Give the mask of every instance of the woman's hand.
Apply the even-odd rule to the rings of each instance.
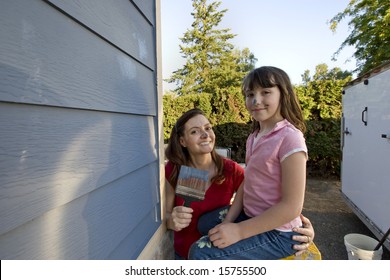
[[[185,228],[188,227],[192,219],[192,215],[193,209],[188,207],[182,206],[177,206],[172,209],[172,211],[168,220],[168,228],[169,228],[175,231],[180,231]]]
[[[302,234],[300,235],[295,235],[293,236],[293,240],[301,242],[301,244],[294,245],[294,249],[298,251],[294,255],[298,256],[302,254],[309,248],[310,244],[313,240],[315,235],[314,229],[309,219],[301,214],[301,219],[303,223],[303,227],[299,228],[294,228],[293,231]]]

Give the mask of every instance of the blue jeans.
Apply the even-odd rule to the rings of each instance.
[[[276,230],[272,230],[240,241],[225,248],[221,249],[215,247],[209,239],[207,235],[207,231],[224,220],[228,207],[224,207],[205,214],[199,219],[198,228],[199,232],[204,236],[201,238],[191,246],[189,254],[189,259],[206,259],[225,260],[251,259],[274,260],[289,256],[297,252],[291,247],[295,244],[299,244],[299,242],[292,240],[292,236],[298,234],[293,232],[283,232]],[[248,219],[250,219],[243,211],[235,222],[239,222]]]

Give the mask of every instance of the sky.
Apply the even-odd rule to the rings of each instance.
[[[302,82],[301,75],[307,70],[313,75],[318,64],[325,63],[331,68],[338,67],[344,70],[354,70],[357,64],[353,57],[354,47],[345,47],[341,52],[336,61],[332,61],[332,56],[339,48],[350,32],[348,28],[348,20],[344,19],[339,25],[335,34],[330,30],[328,22],[333,16],[342,11],[348,6],[349,0],[274,0],[270,1],[262,0],[220,0],[219,10],[228,9],[217,29],[229,28],[231,33],[237,36],[229,42],[239,49],[248,48],[258,60],[256,67],[267,65],[279,67],[288,73],[293,84],[298,84]],[[163,80],[169,78],[174,71],[183,67],[185,60],[179,52],[180,39],[191,26],[193,19],[192,15],[192,0],[160,0],[161,6],[161,31]],[[163,90],[175,89],[175,85],[163,82]],[[214,0],[208,0],[209,4]]]

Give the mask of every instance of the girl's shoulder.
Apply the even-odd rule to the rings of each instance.
[[[283,120],[285,121],[280,122],[279,126],[275,129],[275,136],[280,139],[284,141],[289,141],[292,139],[303,139],[304,137],[304,133],[303,135],[302,131],[297,128],[287,120]]]
[[[292,124],[288,124],[284,129],[283,135],[285,139],[289,140],[294,139],[304,139],[304,135],[301,130],[300,130],[293,125]]]
[[[295,126],[287,120],[284,120],[284,122],[285,122],[283,127],[282,127],[287,133],[296,134],[303,134],[302,131]]]

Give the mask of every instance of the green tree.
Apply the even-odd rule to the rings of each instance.
[[[339,23],[346,18],[350,18],[349,25],[351,32],[347,38],[343,42],[338,50],[334,53],[334,60],[344,47],[349,46],[354,46],[356,50],[354,56],[357,62],[357,69],[354,71],[361,75],[370,70],[390,60],[390,1],[386,0],[350,0],[349,4],[343,11],[339,13],[330,20],[330,29],[335,32]]]
[[[316,66],[316,71],[311,78],[310,73],[307,69],[302,76],[304,84],[295,87],[303,112],[307,125],[306,140],[309,152],[308,170],[311,175],[316,175],[325,176],[325,174],[335,176],[339,176],[340,168],[340,126],[342,110],[342,91],[345,85],[352,79],[351,73],[344,71],[337,67],[329,70],[327,64],[320,64]]]
[[[171,83],[175,83],[177,87],[173,91],[179,98],[186,95],[195,94],[206,94],[210,95],[211,112],[209,116],[210,120],[215,124],[233,123],[246,123],[251,119],[245,107],[244,99],[241,93],[241,85],[243,77],[254,68],[257,60],[247,47],[242,50],[237,48],[230,42],[236,35],[230,33],[230,28],[220,29],[218,27],[228,9],[220,10],[219,8],[221,1],[215,1],[207,4],[207,0],[193,0],[192,4],[193,10],[192,15],[194,19],[190,29],[186,31],[181,39],[180,52],[186,61],[183,67],[173,72],[172,76],[165,81]]]
[[[207,0],[193,0],[192,6],[194,10],[191,14],[194,19],[191,30],[190,28],[184,33],[184,37],[180,38],[183,44],[179,45],[181,54],[186,60],[185,65],[181,68],[173,72],[172,76],[166,80],[170,83],[175,83],[177,87],[173,90],[176,94],[181,95],[196,93],[209,93],[213,94],[223,87],[239,86],[244,75],[251,66],[253,68],[256,61],[255,57],[247,49],[242,51],[235,50],[234,45],[229,41],[237,35],[230,33],[230,29],[217,29],[227,9],[217,10],[222,2],[213,2],[208,5]]]

